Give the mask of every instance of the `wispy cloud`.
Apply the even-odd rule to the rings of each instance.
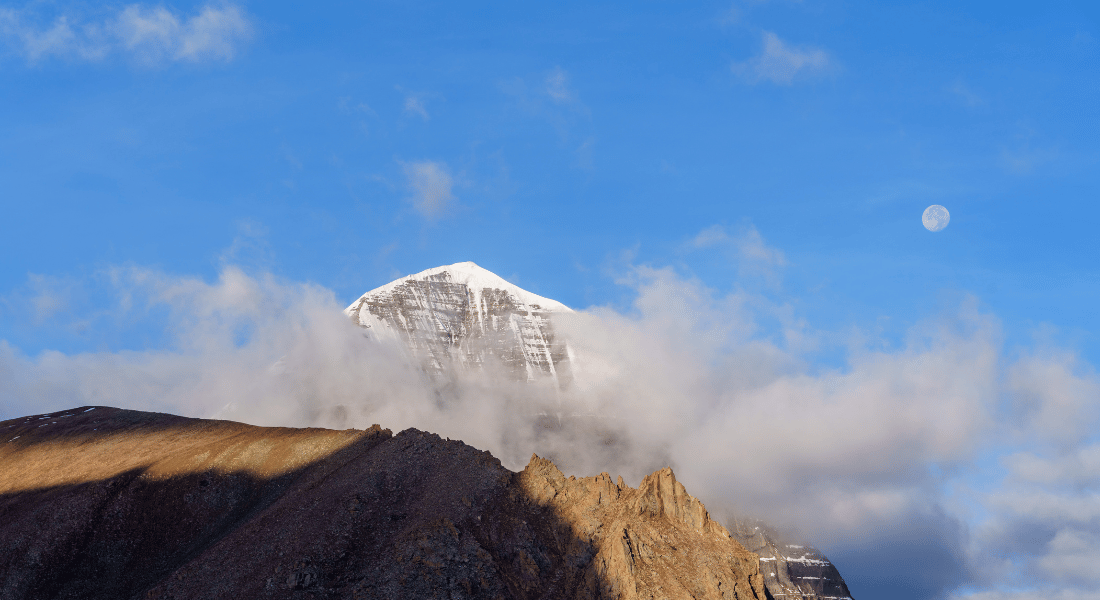
[[[593,138],[591,131],[591,112],[572,82],[569,72],[557,65],[552,69],[529,78],[516,78],[500,82],[500,90],[510,97],[522,111],[547,121],[553,125],[563,143],[575,144],[577,139]],[[579,150],[583,148],[584,140],[581,147],[575,147]],[[584,164],[583,158],[577,164]]]
[[[566,104],[576,102],[577,98],[575,93],[569,86],[569,77],[567,73],[559,67],[555,67],[547,76],[545,81],[546,85],[546,94],[555,102],[561,104]]]
[[[576,163],[578,167],[587,170],[591,170],[595,167],[594,158],[594,151],[596,143],[596,137],[590,136],[581,143],[576,150]]]
[[[1038,168],[1053,162],[1059,158],[1060,153],[1056,148],[1048,147],[1035,147],[1028,143],[1022,143],[1013,148],[1002,148],[1000,156],[1002,165],[1009,171],[1015,174],[1022,175],[1030,174]]]
[[[413,194],[410,199],[415,209],[424,217],[430,219],[435,219],[446,213],[453,205],[456,199],[452,192],[453,180],[445,163],[430,161],[402,163],[409,187]]]
[[[715,19],[716,23],[721,26],[726,26],[738,24],[741,20],[743,16],[742,9],[735,4],[721,11]]]
[[[589,108],[580,98],[578,93],[571,84],[570,74],[558,65],[545,76],[543,91],[546,97],[549,97],[552,103],[571,112],[587,116],[590,112]]]
[[[723,225],[714,225],[700,231],[688,244],[690,250],[714,250],[724,253],[728,259],[736,265],[739,273],[742,277],[751,276],[761,276],[770,284],[778,283],[782,269],[787,263],[784,252],[767,244],[757,229],[751,225],[743,227],[734,234],[730,234]]]
[[[762,49],[760,54],[746,61],[734,62],[731,66],[732,71],[740,75],[752,83],[767,81],[778,84],[789,85],[800,79],[823,73],[834,64],[828,53],[821,49],[807,46],[794,46],[785,42],[772,32],[764,31],[762,35]]]
[[[948,90],[958,97],[969,107],[975,107],[984,104],[985,100],[968,86],[960,80],[954,83]]]
[[[420,97],[413,95],[408,95],[405,99],[403,108],[405,113],[411,114],[421,117],[424,121],[428,121],[430,117],[424,102]]]
[[[171,61],[186,62],[231,61],[253,35],[254,27],[244,10],[232,4],[203,6],[197,14],[187,17],[163,6],[130,4],[97,19],[86,19],[76,14],[60,14],[47,25],[42,25],[39,16],[26,10],[0,9],[0,39],[31,64],[51,58],[57,58],[92,62],[104,60],[114,55],[125,56],[140,63],[150,65]]]
[[[755,9],[762,5],[771,4],[773,0],[735,0],[718,12],[714,20],[719,26],[728,26],[742,24],[744,19]],[[800,4],[803,0],[789,0],[779,3]]]

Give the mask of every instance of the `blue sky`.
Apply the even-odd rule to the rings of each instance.
[[[134,311],[125,273],[147,272],[218,286],[228,269],[321,287],[343,305],[388,280],[438,265],[471,260],[536,293],[579,308],[604,306],[641,319],[653,272],[674,273],[674,282],[720,300],[746,293],[755,300],[758,335],[795,354],[807,375],[853,367],[853,348],[902,356],[921,323],[971,312],[995,324],[990,343],[1003,367],[990,377],[1056,400],[1061,420],[1094,425],[1100,290],[1096,225],[1100,218],[1100,8],[1090,2],[850,2],[747,0],[742,2],[504,3],[353,2],[303,6],[281,3],[8,3],[0,7],[0,330],[11,364],[39,365],[52,350],[66,356],[173,351],[172,309],[157,304]],[[1100,579],[1055,566],[1100,555],[1100,461],[1089,433],[1039,439],[1018,427],[1018,437],[932,463],[964,475],[943,475],[931,506],[948,516],[900,522],[897,531],[963,531],[952,544],[876,546],[838,539],[826,552],[838,560],[857,597],[1094,598]],[[931,203],[951,210],[951,225],[935,234],[921,227],[920,214]],[[793,349],[791,326],[812,329],[814,343]],[[985,501],[959,499],[961,486],[990,492]],[[908,563],[923,561],[943,575],[939,583]],[[25,405],[9,397],[0,417],[12,417]],[[1005,540],[1024,530],[1037,533],[1027,542]],[[1063,508],[1037,511],[1041,498]]]

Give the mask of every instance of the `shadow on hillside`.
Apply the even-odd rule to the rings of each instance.
[[[525,598],[577,597],[583,589],[599,589],[598,581],[581,581],[587,565],[567,562],[592,553],[555,514],[518,490],[514,475],[488,453],[412,429],[391,437],[387,430],[369,430],[358,440],[330,454],[267,478],[249,472],[212,470],[156,477],[146,467],[70,484],[21,489],[3,485],[5,474],[31,469],[54,448],[71,454],[72,461],[89,460],[90,441],[107,434],[140,437],[188,426],[193,437],[240,427],[242,434],[260,432],[277,445],[280,431],[293,432],[299,444],[304,430],[280,430],[105,408],[96,421],[76,422],[78,413],[71,411],[72,424],[51,434],[23,418],[0,423],[43,430],[20,446],[0,450],[0,499],[0,599],[91,598]],[[151,457],[172,456],[173,448],[142,441]]]

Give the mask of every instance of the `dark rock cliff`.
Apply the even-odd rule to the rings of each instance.
[[[376,426],[366,431],[253,427],[237,423],[95,407],[0,421],[0,599],[95,598],[577,598],[694,598],[763,599],[766,593],[757,558],[714,521],[667,469],[651,474],[636,490],[607,476],[567,479],[551,462],[535,457],[521,474],[506,470],[489,453],[412,428],[395,435]]]

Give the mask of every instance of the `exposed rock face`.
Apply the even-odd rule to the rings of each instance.
[[[344,311],[357,323],[380,338],[391,337],[403,340],[417,357],[426,361],[428,367],[437,372],[453,367],[466,368],[502,363],[519,380],[532,380],[544,375],[557,379],[560,386],[568,386],[573,358],[567,344],[554,336],[553,315],[573,311],[559,303],[523,290],[471,262],[433,268],[398,280],[366,293]],[[734,538],[760,555],[760,569],[769,593],[777,599],[820,600],[840,600],[851,597],[837,569],[815,548],[780,541],[779,534],[761,523],[734,522]],[[558,415],[557,425],[568,424],[570,415]]]
[[[726,529],[711,519],[701,502],[689,495],[668,467],[645,477],[636,490],[625,485],[620,477],[615,483],[606,472],[595,477],[567,479],[550,461],[535,456],[518,478],[519,489],[538,505],[552,512],[572,529],[575,542],[566,554],[568,564],[585,565],[583,593],[576,597],[637,599],[645,598],[692,599],[696,598],[765,599],[764,581],[758,571],[758,557],[733,540]]]
[[[366,293],[344,311],[358,324],[380,337],[400,337],[427,362],[429,368],[439,371],[454,363],[465,366],[483,365],[502,366],[520,380],[530,380],[543,375],[558,379],[568,375],[569,348],[556,340],[550,318],[551,313],[573,312],[560,303],[523,290],[471,262],[430,269],[402,278]]]
[[[759,556],[761,572],[770,595],[777,599],[851,600],[851,595],[841,575],[832,563],[815,548],[783,540],[783,536],[760,521],[738,520],[731,524],[733,538]]]
[[[651,474],[635,490],[607,476],[567,480],[553,464],[535,456],[521,474],[506,470],[488,453],[411,428],[395,436],[377,426],[365,431],[271,428],[99,407],[0,421],[0,599],[107,598],[568,598],[573,599],[694,598],[761,599],[767,597],[756,557],[716,524],[667,469]]]

